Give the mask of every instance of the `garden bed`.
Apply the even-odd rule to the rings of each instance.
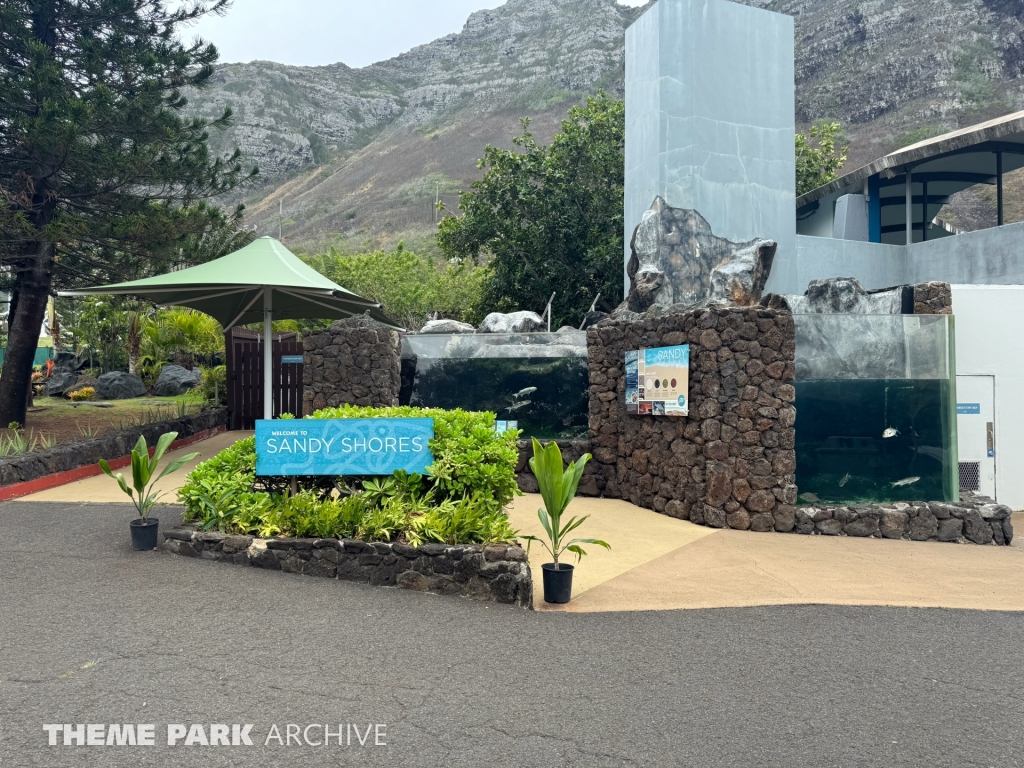
[[[388,586],[514,605],[529,609],[533,608],[532,577],[525,550],[515,545],[447,545],[432,543],[417,547],[401,543],[309,538],[279,538],[263,539],[253,536],[200,531],[196,524],[187,524],[165,531],[162,549],[173,554],[306,575]]]
[[[155,444],[161,435],[175,430],[181,440],[219,429],[223,429],[227,422],[227,408],[213,408],[182,417],[140,426],[133,426],[95,437],[90,437],[67,443],[58,444],[46,450],[0,458],[0,488],[37,480],[46,476],[90,466],[94,467],[100,459],[112,460],[128,455],[140,435],[144,435],[150,445]]]
[[[160,423],[199,413],[206,403],[199,393],[175,397],[146,397],[105,402],[88,401],[76,402],[60,397],[36,397],[34,407],[29,407],[24,428],[17,431],[29,441],[35,439],[37,451],[44,449],[43,443],[60,444],[77,443],[85,439],[101,436],[148,424]],[[13,437],[16,430],[0,429],[0,442]]]
[[[193,469],[178,495],[185,508],[185,526],[166,533],[165,549],[174,553],[305,574],[407,588],[525,606],[532,606],[532,579],[524,550],[515,542],[518,532],[511,527],[505,509],[517,492],[515,470],[518,455],[515,432],[496,432],[494,414],[411,408],[365,408],[347,407],[320,410],[311,419],[432,418],[434,432],[429,444],[433,461],[421,475],[397,471],[391,475],[355,476],[272,477],[256,475],[256,438],[243,439]]]

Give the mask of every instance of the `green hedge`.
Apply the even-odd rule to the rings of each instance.
[[[435,435],[429,444],[434,460],[423,477],[397,472],[392,477],[338,477],[337,493],[307,488],[295,495],[257,491],[255,438],[244,439],[195,468],[178,494],[186,509],[186,519],[199,521],[203,529],[262,536],[335,537],[387,541],[401,537],[414,544],[432,541],[442,543],[488,543],[513,540],[517,532],[510,527],[504,509],[518,493],[515,470],[518,457],[517,432],[496,433],[494,414],[407,407],[377,408],[346,406],[321,410],[308,418],[325,419],[388,417],[433,417]]]

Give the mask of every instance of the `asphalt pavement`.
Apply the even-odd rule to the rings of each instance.
[[[1024,614],[940,609],[820,606],[789,606],[645,612],[546,613],[130,550],[127,505],[21,502],[0,505],[0,766],[472,766],[785,766],[1021,766],[1024,762],[1021,727],[1024,722]],[[93,736],[101,740],[111,724],[153,724],[156,746],[64,746],[60,732],[50,747],[44,724],[103,725]],[[209,741],[210,724],[247,726],[252,746],[167,745],[168,726],[181,724],[200,743],[198,724]],[[343,745],[283,744],[290,724],[312,741],[322,740],[323,723],[343,732]]]

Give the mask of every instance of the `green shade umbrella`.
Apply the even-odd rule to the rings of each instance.
[[[277,240],[270,237],[262,237],[242,249],[208,263],[146,279],[61,292],[59,296],[70,297],[117,294],[138,296],[161,306],[185,306],[217,318],[227,333],[233,326],[264,322],[264,418],[272,419],[271,358],[271,319],[340,319],[367,313],[374,319],[393,328],[400,328],[381,311],[378,303],[361,297],[339,286],[304,263]]]

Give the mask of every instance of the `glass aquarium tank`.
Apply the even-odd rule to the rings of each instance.
[[[954,327],[952,315],[908,315],[794,314],[796,329],[796,434],[797,482],[801,503],[834,502],[851,504],[902,501],[958,501]]]
[[[523,437],[574,439],[586,437],[588,432],[589,378],[585,331],[519,334],[412,334],[404,336],[402,342],[402,385],[399,399],[402,405],[495,412],[498,420],[515,422]]]

